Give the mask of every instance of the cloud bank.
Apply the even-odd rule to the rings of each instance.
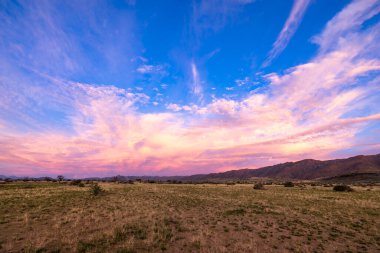
[[[150,97],[142,93],[135,93],[110,85],[96,85],[69,81],[42,74],[45,81],[43,86],[24,80],[16,73],[0,76],[0,170],[2,174],[27,175],[51,175],[62,174],[73,177],[115,175],[172,175],[202,173],[247,167],[251,168],[308,157],[324,159],[330,158],[335,151],[357,147],[370,153],[379,143],[371,143],[363,146],[356,137],[366,126],[380,121],[379,101],[380,41],[380,23],[364,27],[363,23],[370,19],[380,11],[377,1],[354,1],[337,14],[313,40],[319,45],[318,53],[308,62],[289,69],[282,73],[271,73],[264,76],[268,81],[267,85],[239,100],[217,98],[205,105],[182,105],[171,103],[164,112],[142,112],[139,107],[150,101]],[[41,121],[47,113],[58,115],[51,122]],[[196,83],[198,69],[194,65],[192,74]],[[67,125],[69,129],[61,128],[60,124]],[[22,127],[14,128],[15,122]]]

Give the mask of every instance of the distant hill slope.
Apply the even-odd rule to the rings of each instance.
[[[350,174],[347,174],[339,176],[328,178],[324,178],[323,180],[324,182],[339,183],[349,183],[353,182],[358,183],[376,183],[380,182],[380,173],[354,173]]]
[[[255,169],[245,169],[228,171],[220,173],[215,173],[200,175],[202,174],[183,177],[182,180],[191,181],[226,179],[248,179],[254,177],[260,177],[280,179],[294,179],[307,180],[327,178],[337,177],[350,174],[375,173],[380,173],[380,154],[375,155],[370,155],[366,156],[362,155],[349,158],[323,161],[308,159],[295,162],[291,162]]]

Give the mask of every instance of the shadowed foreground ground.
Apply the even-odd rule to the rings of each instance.
[[[253,190],[252,185],[212,185],[128,184],[106,183],[101,185],[107,192],[100,196],[91,196],[87,187],[72,186],[56,183],[17,182],[0,185],[0,252],[202,252],[366,252],[380,252],[380,189],[373,187],[357,187],[354,192],[343,193],[333,192],[331,187],[286,188],[282,186],[266,186],[266,190]]]

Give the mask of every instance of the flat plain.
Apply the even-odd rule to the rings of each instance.
[[[331,186],[308,186],[285,187],[281,185],[266,185],[264,190],[254,190],[252,184],[160,184],[138,183],[132,184],[100,183],[105,192],[97,196],[90,195],[89,184],[80,187],[62,183],[44,182],[12,182],[0,184],[0,252],[244,252],[380,252],[380,190],[378,186],[354,187],[354,192],[334,192]]]

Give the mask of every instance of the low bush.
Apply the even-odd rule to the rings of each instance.
[[[286,187],[294,187],[294,183],[290,181],[286,182],[283,184],[285,188]]]
[[[91,185],[90,189],[90,193],[95,196],[96,196],[102,193],[103,191],[104,193],[104,189],[96,183],[92,185]]]
[[[346,185],[335,185],[333,188],[334,191],[341,192],[352,192],[353,190],[350,186]]]
[[[258,190],[260,190],[265,189],[263,184],[261,183],[256,183],[255,185],[254,183],[253,189]]]
[[[70,182],[70,185],[78,186],[83,183],[81,181],[81,180],[74,180]]]

